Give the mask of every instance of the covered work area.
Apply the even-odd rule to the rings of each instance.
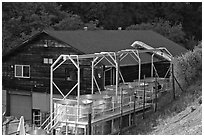
[[[125,128],[135,124],[135,116],[137,113],[146,111],[151,107],[154,99],[157,95],[156,90],[162,90],[165,91],[170,87],[169,82],[170,82],[169,78],[166,78],[167,74],[170,73],[170,66],[163,78],[160,78],[154,65],[154,63],[160,60],[166,60],[171,62],[171,55],[166,48],[153,48],[139,49],[133,48],[131,49],[126,49],[115,52],[102,52],[93,54],[75,55],[60,55],[56,61],[51,65],[50,72],[50,117],[41,125],[45,130],[59,134],[113,134]],[[65,94],[57,85],[54,80],[54,71],[67,61],[71,61],[76,68],[77,72],[77,81],[73,88]],[[104,87],[104,90],[101,90],[98,84],[95,73],[94,74],[95,69],[100,63],[104,65],[106,72],[109,68],[113,67],[115,71],[115,85],[109,85]],[[81,95],[80,85],[81,81],[80,77],[81,77],[80,69],[81,61],[87,60],[87,59],[91,61],[91,94]],[[120,70],[120,67],[128,64],[138,64],[138,79],[132,82],[126,82]],[[141,64],[144,62],[151,62],[151,78],[145,78],[145,76],[141,76]],[[54,89],[58,91],[63,96],[60,98],[53,98],[53,91]],[[77,90],[76,98],[69,98],[69,96],[76,88]],[[160,82],[162,86],[158,89],[156,82]]]

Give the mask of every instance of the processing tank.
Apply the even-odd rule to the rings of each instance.
[[[112,104],[111,99],[112,101],[112,97],[107,95],[101,94],[86,94],[88,95],[84,95],[80,96],[80,100],[91,100],[93,102],[92,105],[92,112],[95,118],[96,115],[97,116],[98,116],[107,111],[111,110]]]
[[[78,117],[79,119],[86,118],[87,120],[88,114],[89,112],[90,114],[90,109],[92,102],[91,100],[83,99],[84,100],[79,100],[79,107],[77,110],[78,103],[77,100],[64,99],[64,100],[55,101],[54,104],[54,108],[56,111],[55,115],[59,115],[57,120],[60,121],[67,121],[67,120],[71,121],[75,121],[77,118],[77,111],[78,109]]]

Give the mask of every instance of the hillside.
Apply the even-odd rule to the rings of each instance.
[[[164,106],[159,108],[159,109],[156,113],[148,114],[144,120],[139,120],[136,126],[130,130],[123,134],[136,135],[134,134],[153,135],[202,135],[202,82],[197,82],[197,83],[191,86],[187,89],[185,93],[181,93],[176,99]],[[169,96],[166,95],[166,100]],[[162,103],[164,102],[159,102]]]
[[[202,133],[202,104],[201,106],[198,102],[197,104],[189,106],[183,111],[172,117],[166,119],[154,128],[156,129],[149,134],[162,135],[201,135]]]

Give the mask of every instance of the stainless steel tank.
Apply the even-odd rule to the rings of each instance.
[[[32,129],[28,131],[28,134],[31,135],[48,135],[46,131],[47,130],[39,129]]]
[[[102,114],[102,112],[109,111],[107,110],[111,109],[111,98],[112,100],[111,96],[106,95],[102,94],[86,94],[88,95],[84,95],[80,96],[80,99],[83,99],[81,100],[86,99],[90,100],[94,103],[92,103],[92,107],[94,114],[92,115],[97,115],[97,116]]]
[[[67,120],[71,121],[75,121],[77,118],[77,100],[72,100],[66,99],[64,100],[56,101],[55,104],[55,106],[57,106],[55,109],[57,109],[57,107],[61,108],[59,110],[58,108],[56,115],[59,114],[63,114],[59,116],[58,120],[61,121],[67,121]],[[78,117],[81,118],[87,118],[88,116],[89,110],[90,112],[90,107],[92,103],[92,101],[90,100],[85,99],[81,99],[80,101],[79,99],[79,110]]]

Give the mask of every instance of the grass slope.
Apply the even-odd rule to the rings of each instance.
[[[150,135],[201,135],[202,133],[202,82],[200,81],[195,84],[189,87],[184,93],[180,93],[180,95],[174,100],[172,100],[171,94],[165,94],[159,101],[159,107],[158,111],[154,113],[148,114],[144,120],[142,119],[138,120],[136,127],[133,128],[124,133],[125,134],[133,135],[137,134]]]

